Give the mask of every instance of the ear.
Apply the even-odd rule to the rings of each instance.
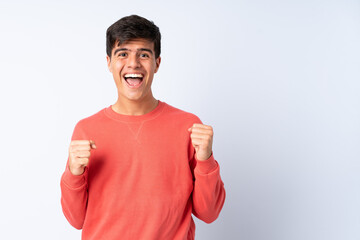
[[[112,72],[111,69],[111,60],[109,56],[108,55],[106,56],[107,64],[108,68],[110,72]]]
[[[161,57],[159,56],[156,60],[156,67],[154,72],[156,73],[158,71],[161,61]]]

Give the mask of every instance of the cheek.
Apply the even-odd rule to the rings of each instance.
[[[157,72],[158,69],[155,61],[151,66],[151,72],[152,74]]]
[[[114,63],[114,68],[116,69],[120,69],[121,67],[121,63],[118,61]]]
[[[117,75],[119,75],[121,73],[123,66],[124,65],[120,63],[122,62],[116,62],[115,64],[114,62],[112,69],[113,69],[113,73]]]

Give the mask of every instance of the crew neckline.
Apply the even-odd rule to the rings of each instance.
[[[153,119],[154,118],[158,116],[162,111],[165,105],[165,103],[159,100],[158,101],[158,105],[151,111],[145,114],[141,115],[127,115],[118,113],[113,110],[111,105],[104,109],[104,111],[105,115],[112,119],[119,121],[126,122],[135,122]]]

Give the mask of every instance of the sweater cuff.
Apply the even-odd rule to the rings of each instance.
[[[217,168],[218,165],[213,156],[213,154],[211,154],[211,156],[206,160],[199,160],[195,158],[197,162],[195,169],[201,173],[203,174],[207,174],[213,171]]]
[[[86,174],[87,168],[85,168],[84,173],[80,175],[73,175],[67,166],[65,171],[62,177],[63,182],[70,188],[72,189],[76,189],[81,187],[86,183],[85,174]]]

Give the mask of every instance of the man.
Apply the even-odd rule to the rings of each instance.
[[[208,223],[213,222],[218,216],[225,201],[225,192],[223,183],[220,177],[219,166],[212,154],[213,131],[211,126],[204,125],[196,115],[182,111],[154,98],[151,89],[154,74],[158,71],[161,62],[160,51],[160,33],[158,27],[146,19],[133,15],[120,19],[107,29],[107,65],[115,81],[118,91],[118,98],[116,103],[87,118],[81,120],[76,124],[70,145],[68,162],[61,179],[61,202],[64,214],[71,225],[78,229],[82,229],[82,239],[87,240],[113,239],[132,240],[152,240],[195,239],[195,226],[191,214]]]

